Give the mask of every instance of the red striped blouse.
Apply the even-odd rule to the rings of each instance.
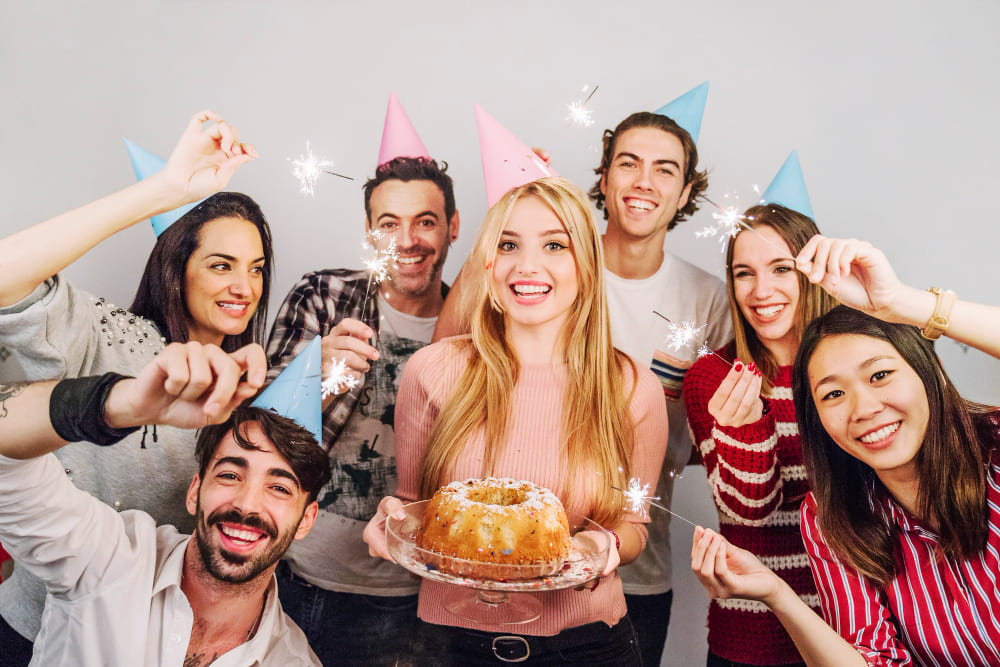
[[[895,558],[897,575],[885,589],[865,578],[840,560],[829,547],[818,525],[815,498],[810,492],[801,508],[803,537],[827,622],[843,637],[858,649],[871,665],[1000,665],[1000,473],[999,458],[994,454],[988,477],[988,535],[986,549],[974,558],[960,562],[936,557],[935,550],[938,540],[936,534],[893,502],[889,501],[886,518],[898,527]]]

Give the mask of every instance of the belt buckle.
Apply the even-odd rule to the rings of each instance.
[[[526,661],[530,654],[530,644],[524,637],[515,635],[502,635],[495,637],[492,641],[492,650],[495,656],[501,661],[511,663],[517,663]],[[523,648],[524,655],[515,658],[515,650]]]

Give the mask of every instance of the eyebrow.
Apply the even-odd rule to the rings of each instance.
[[[432,217],[437,221],[439,217],[433,210],[426,210],[417,214],[412,218]],[[376,222],[379,222],[386,218],[397,220],[401,218],[398,214],[386,212],[377,217]]]
[[[540,236],[562,235],[569,236],[569,233],[565,230],[561,228],[553,229],[541,232]],[[500,236],[504,236],[516,238],[520,238],[520,234],[516,232],[508,230],[503,230]]]
[[[674,166],[679,170],[681,168],[679,163],[675,160],[671,159],[657,159],[652,161],[654,165],[659,165],[668,164]],[[615,162],[622,157],[626,157],[636,161],[642,161],[642,159],[637,155],[633,153],[623,151],[617,154],[614,158]]]
[[[212,471],[223,465],[232,465],[243,470],[248,469],[249,465],[247,459],[243,457],[229,456],[218,459],[212,467]],[[291,472],[285,468],[271,467],[267,472],[269,476],[282,478],[290,480],[297,488],[301,488],[297,477]]]
[[[865,360],[856,366],[857,369],[864,369],[879,361],[886,359],[894,360],[894,358],[888,355],[877,355]],[[813,387],[813,391],[814,391],[824,384],[829,383],[835,380],[839,377],[835,372],[819,380]]]
[[[233,262],[238,262],[239,260],[234,256],[222,253],[211,253],[205,257],[208,259],[215,257],[227,260]],[[266,257],[262,256],[255,259],[250,263],[255,263],[265,261]]]

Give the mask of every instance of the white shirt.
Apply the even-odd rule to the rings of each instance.
[[[152,518],[141,510],[119,513],[72,485],[55,455],[50,455],[24,461],[0,457],[0,539],[14,558],[46,583],[47,595],[41,630],[35,641],[31,665],[178,666],[184,662],[193,623],[193,612],[180,586],[185,551],[189,538],[170,526],[156,527]],[[282,612],[273,578],[261,622],[254,638],[219,657],[213,664],[217,667],[320,665],[299,628]]]

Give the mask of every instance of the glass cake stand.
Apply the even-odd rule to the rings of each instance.
[[[612,538],[597,540],[582,531],[606,531],[588,518],[567,512],[572,534],[570,554],[562,564],[536,565],[488,564],[495,578],[459,575],[454,573],[482,571],[484,563],[444,555],[418,547],[417,540],[424,511],[429,501],[425,500],[405,505],[406,519],[400,521],[390,516],[385,524],[388,551],[402,567],[424,578],[454,585],[445,596],[445,609],[468,621],[492,625],[524,624],[541,616],[542,603],[533,593],[581,586],[599,577],[607,564]]]

